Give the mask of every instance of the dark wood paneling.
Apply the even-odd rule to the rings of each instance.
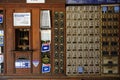
[[[67,1],[65,0],[46,0],[46,3],[65,3]]]
[[[2,3],[6,2],[6,0],[0,0],[0,3]]]
[[[32,23],[33,23],[32,28],[32,40],[33,46],[32,44],[33,52],[33,60],[35,60],[40,61],[39,57],[40,59],[40,44],[39,46],[40,42],[39,38],[40,40],[39,29],[40,31],[39,27],[40,23],[39,25],[39,19],[40,15],[39,17],[40,12],[38,11],[40,11],[39,8],[36,8],[32,9],[32,20],[33,18]],[[33,66],[33,74],[39,74],[40,72],[40,68],[41,70],[40,63],[37,67]],[[37,44],[39,45],[36,45]]]
[[[26,3],[26,0],[0,0],[0,3]],[[46,3],[65,3],[67,1],[65,0],[45,0]]]
[[[14,65],[13,67],[14,63],[12,59],[14,59],[12,52],[12,51],[14,48],[14,31],[12,23],[13,23],[13,19],[12,21],[13,16],[11,16],[13,12],[13,9],[9,8],[7,9],[6,10],[6,16],[7,20],[6,18],[6,23],[5,30],[6,28],[5,32],[6,30],[5,39],[6,39],[5,42],[6,42],[5,45],[5,52],[6,56],[5,57],[7,64],[5,67],[6,67],[6,70],[7,74],[12,74],[14,70],[13,69]]]
[[[27,1],[25,0],[6,0],[7,3],[25,3]]]

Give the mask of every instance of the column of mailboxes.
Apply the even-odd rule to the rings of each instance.
[[[55,11],[54,14],[54,64],[55,70],[54,68],[54,73],[64,73],[64,12],[62,11]]]
[[[67,6],[66,9],[66,42],[67,46],[66,53],[66,74],[69,75],[91,75],[98,74],[98,76],[101,72],[100,68],[101,66],[101,61],[100,44],[100,25],[100,6]]]
[[[118,67],[119,69],[118,65],[118,61],[119,57],[118,58],[119,52],[119,19],[120,11],[120,7],[116,5],[113,6],[109,5],[111,6],[107,5],[109,6],[102,6],[102,64],[103,68],[102,69],[103,73],[108,74],[115,74],[115,76],[118,72]]]

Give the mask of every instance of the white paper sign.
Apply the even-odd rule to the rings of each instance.
[[[30,60],[16,60],[15,63],[15,68],[31,68],[31,65]]]
[[[0,30],[0,47],[3,46],[4,46],[4,31],[2,30]],[[1,50],[0,48],[0,52],[1,54]]]
[[[51,28],[51,24],[50,15],[50,10],[42,10],[40,14],[40,25],[41,23],[40,27],[43,28]]]
[[[41,40],[44,41],[50,41],[49,44],[51,41],[51,30],[41,30]]]
[[[3,23],[3,16],[4,15],[0,14],[0,23]]]
[[[4,59],[4,56],[2,55],[0,55],[0,63],[3,63]]]
[[[13,13],[14,22],[14,26],[30,26],[31,24],[31,17],[30,13]]]
[[[26,0],[26,3],[45,3],[45,0]]]

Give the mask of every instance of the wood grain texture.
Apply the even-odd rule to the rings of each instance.
[[[6,9],[6,16],[7,20],[6,18],[6,23],[5,30],[6,28],[5,32],[6,30],[5,39],[5,43],[6,41],[5,46],[5,51],[6,55],[5,56],[6,62],[8,62],[6,66],[5,67],[7,74],[12,74],[14,70],[13,71],[13,67],[14,63],[13,60],[10,59],[14,59],[14,57],[12,53],[12,51],[14,48],[14,39],[13,35],[14,37],[14,32],[12,24],[13,22],[12,18],[14,18],[10,15],[12,15],[13,9],[8,9],[10,8]],[[9,37],[8,35],[9,33]]]
[[[39,26],[40,26],[39,21],[40,23],[39,19],[40,15],[39,17],[40,11],[39,13],[39,8],[35,8],[33,9],[32,10],[32,20],[33,18],[32,23],[33,23],[32,28],[32,41],[33,55],[33,62],[35,60],[40,62],[40,34],[39,35],[40,31]],[[39,63],[37,67],[33,66],[33,74],[39,74],[40,72],[40,67],[41,69],[40,63]]]
[[[0,3],[26,3],[26,0],[0,0]],[[65,3],[67,1],[65,0],[45,0],[46,3]]]

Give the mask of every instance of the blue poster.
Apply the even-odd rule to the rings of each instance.
[[[78,68],[78,72],[81,73],[83,73],[84,72],[83,67],[79,66]]]
[[[42,64],[42,73],[46,73],[50,72],[50,68],[51,68],[50,64]]]
[[[4,15],[0,14],[0,23],[3,23],[3,16]]]
[[[41,48],[41,52],[45,52],[50,51],[50,47],[51,39],[51,30],[41,30],[41,45],[42,43]]]
[[[0,30],[0,46],[4,46],[4,31],[2,30]]]
[[[42,52],[46,52],[50,51],[50,44],[49,43],[47,44],[42,44],[41,51]]]
[[[30,62],[30,60],[25,60],[21,59],[23,60],[19,59],[15,61],[15,68],[30,68],[31,67]]]

